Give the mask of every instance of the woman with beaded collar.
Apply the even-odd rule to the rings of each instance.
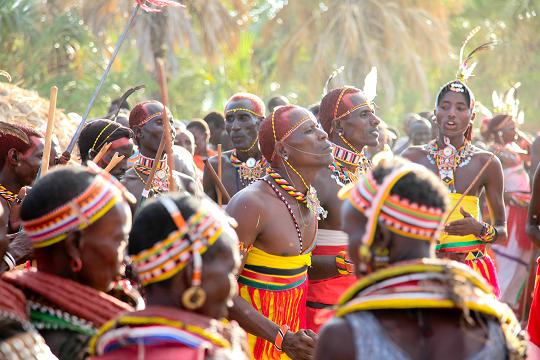
[[[401,360],[430,358],[443,359],[524,359],[526,351],[526,335],[510,308],[497,300],[490,286],[477,274],[464,264],[444,259],[435,259],[433,249],[438,230],[444,221],[448,203],[445,188],[431,172],[421,166],[398,159],[381,161],[370,173],[360,178],[357,184],[352,184],[340,191],[340,197],[345,200],[342,210],[343,228],[349,236],[349,249],[358,281],[340,298],[335,317],[322,328],[315,359],[397,359]]]
[[[324,96],[321,102],[318,119],[323,129],[327,132],[333,147],[334,162],[320,171],[313,184],[317,191],[322,205],[328,212],[328,216],[320,221],[316,239],[317,245],[313,252],[313,270],[310,275],[307,299],[307,323],[309,328],[317,332],[324,321],[321,315],[327,313],[324,309],[332,307],[340,296],[355,280],[351,274],[352,268],[346,249],[347,243],[347,236],[341,229],[340,207],[342,202],[336,195],[343,186],[356,180],[358,176],[366,173],[371,167],[371,163],[364,154],[364,147],[378,145],[378,127],[381,121],[374,113],[373,97],[369,99],[364,91],[353,87],[343,87],[332,90]],[[320,275],[326,273],[326,278]]]
[[[468,63],[473,54],[487,45],[482,45],[474,50],[466,59],[461,61],[457,79],[449,82],[440,89],[435,102],[435,124],[438,129],[438,137],[427,145],[408,149],[401,155],[412,161],[423,165],[438,175],[448,188],[453,210],[448,217],[444,230],[439,239],[437,249],[438,255],[466,263],[483,276],[493,287],[498,297],[500,293],[495,267],[487,252],[488,245],[495,242],[503,242],[507,239],[503,193],[503,175],[501,163],[492,153],[480,149],[471,144],[472,127],[475,116],[474,107],[475,101],[474,94],[464,81],[473,73]],[[481,222],[479,211],[479,195],[485,191],[493,224]]]
[[[277,108],[262,121],[259,132],[259,142],[263,156],[269,161],[271,168],[269,174],[238,193],[232,198],[227,207],[227,212],[239,222],[237,229],[243,260],[243,265],[238,280],[241,298],[235,298],[235,305],[231,310],[231,318],[238,321],[242,327],[252,334],[249,339],[254,359],[276,359],[286,357],[281,352],[298,359],[310,359],[313,353],[315,334],[309,330],[301,330],[305,325],[305,300],[307,284],[307,274],[317,226],[317,217],[323,217],[325,212],[318,202],[316,192],[311,185],[318,172],[332,161],[331,146],[324,131],[319,128],[312,113],[299,106],[288,105]]]
[[[237,289],[235,275],[240,264],[237,236],[232,226],[235,222],[209,200],[178,194],[167,194],[145,203],[135,220],[129,239],[129,252],[132,257],[134,269],[143,287],[147,305],[144,310],[124,314],[110,321],[101,328],[91,343],[90,350],[95,359],[133,359],[143,352],[146,360],[185,359],[248,359],[247,335],[235,322],[227,323],[223,321]]]
[[[97,329],[111,318],[122,312],[132,310],[130,306],[106,294],[121,275],[124,251],[131,225],[131,215],[127,200],[134,201],[133,197],[111,176],[90,163],[90,167],[76,167],[68,166],[57,168],[38,180],[23,202],[21,212],[24,230],[32,242],[37,268],[11,271],[3,274],[3,280],[20,289],[25,295],[29,305],[31,322],[40,332],[55,355],[62,359],[80,359],[86,356],[87,342]]]
[[[232,196],[252,183],[265,175],[265,171],[268,165],[259,148],[258,137],[259,126],[265,115],[265,104],[258,96],[248,93],[237,93],[230,98],[225,107],[225,129],[232,141],[234,149],[223,153],[222,158],[222,182],[229,195]],[[206,168],[203,180],[203,185],[206,194],[215,201],[217,201],[216,187],[212,178],[209,174]],[[215,155],[209,159],[209,163],[217,173],[218,159]]]

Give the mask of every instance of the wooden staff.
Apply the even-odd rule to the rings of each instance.
[[[217,147],[218,171],[217,173],[220,184],[222,181],[222,144],[218,144]],[[218,205],[222,207],[223,200],[222,198],[222,194],[219,188],[217,190],[217,195]]]
[[[168,116],[167,112],[168,100],[168,96],[167,83],[164,68],[164,64],[162,59],[158,58],[157,57],[156,62],[160,88],[162,100],[163,108],[163,113],[162,117],[164,134],[165,146],[167,157],[167,161],[169,169],[168,177],[169,179],[169,191],[172,192],[176,191],[176,184],[173,177],[174,165],[174,157],[172,145],[171,132],[171,127]],[[157,162],[161,159],[156,159]]]
[[[103,145],[99,152],[96,155],[92,160],[95,164],[98,164],[106,154],[111,146],[112,144],[113,143],[108,143],[104,145]]]
[[[145,200],[144,199],[148,198],[149,192],[152,186],[152,183],[159,164],[159,160],[162,157],[165,146],[165,134],[163,134],[161,138],[161,141],[157,151],[155,159],[149,175],[144,188],[141,199]],[[142,201],[140,201],[138,206],[142,205]]]
[[[50,100],[48,117],[44,148],[40,172],[40,176],[45,176],[48,170],[52,141],[52,136],[54,128],[54,122],[57,98],[58,89],[56,86],[52,86],[50,90]]]
[[[227,204],[230,200],[230,196],[213,168],[207,159],[203,161],[206,167],[207,167],[215,185],[217,186],[219,191],[221,191],[223,198],[223,200],[227,202]]]
[[[491,155],[490,159],[486,162],[479,172],[473,180],[459,199],[452,209],[448,213],[446,220],[445,219],[444,224],[447,224],[450,217],[452,213],[456,210],[463,200],[466,195],[471,191],[473,187],[480,178],[494,158],[494,155]]]
[[[118,165],[125,157],[124,155],[119,156],[118,152],[115,152],[114,156],[104,170],[104,171],[108,173]]]

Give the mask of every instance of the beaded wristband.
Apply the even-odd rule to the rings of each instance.
[[[494,241],[497,235],[497,230],[491,225],[487,223],[483,223],[483,225],[479,238],[484,242],[490,242]]]
[[[344,250],[339,252],[335,259],[337,269],[339,274],[342,275],[349,275],[353,273],[353,264],[346,251],[345,252]]]
[[[282,325],[279,329],[274,342],[274,347],[280,352],[282,352],[282,345],[284,338],[286,334],[289,330],[289,326],[287,325]]]

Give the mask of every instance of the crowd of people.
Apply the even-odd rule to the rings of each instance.
[[[520,130],[514,97],[488,117],[479,112],[474,94],[462,73],[436,93],[434,111],[405,115],[403,133],[385,123],[375,112],[373,91],[345,85],[328,91],[318,104],[307,107],[292,104],[283,96],[272,97],[267,105],[257,94],[234,93],[222,109],[184,123],[160,102],[153,98],[130,107],[127,102],[115,101],[106,117],[87,121],[78,139],[79,158],[69,159],[54,150],[44,159],[45,136],[36,130],[0,121],[0,359],[511,359],[540,358],[540,286],[535,286],[537,247],[540,243],[540,139]],[[44,177],[38,173],[43,161],[52,168]],[[160,155],[169,137],[171,150]]]

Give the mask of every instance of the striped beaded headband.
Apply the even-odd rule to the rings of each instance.
[[[137,123],[137,127],[141,127],[145,125],[147,123],[154,119],[163,115],[163,113],[164,112],[160,111],[153,114],[148,115],[147,117],[138,124]]]
[[[202,256],[216,241],[223,231],[225,220],[219,209],[207,200],[204,200],[198,211],[186,220],[182,216],[177,206],[171,198],[164,196],[157,200],[165,208],[176,225],[177,229],[170,233],[167,238],[155,244],[150,248],[144,250],[132,257],[134,267],[143,286],[169,279],[182,270],[193,260],[193,268],[192,286],[200,286],[202,279]]]
[[[390,195],[390,191],[401,178],[412,171],[426,171],[417,164],[407,164],[395,170],[384,179],[383,183],[379,187],[371,173],[366,175],[359,179],[358,183],[344,188],[339,195],[342,200],[347,198],[354,207],[369,218],[362,243],[369,246],[373,241],[379,218],[393,233],[406,237],[426,241],[433,241],[444,218],[444,212],[440,209],[414,203],[395,194]]]
[[[52,245],[65,239],[70,232],[78,230],[82,230],[94,223],[106,214],[125,194],[124,190],[118,182],[113,180],[110,174],[100,171],[86,190],[74,199],[65,204],[38,218],[23,222],[24,231],[31,240],[34,248],[40,248]]]
[[[231,113],[235,113],[239,111],[243,111],[251,114],[257,117],[264,117],[264,115],[263,114],[259,114],[254,111],[250,109],[244,108],[232,108],[234,109],[230,109],[225,112],[225,115],[227,115]]]

